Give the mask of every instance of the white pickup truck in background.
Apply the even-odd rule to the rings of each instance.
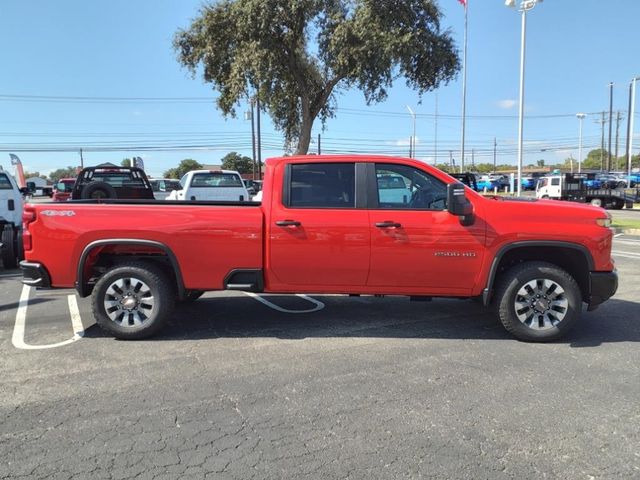
[[[22,231],[23,197],[21,192],[13,177],[7,172],[0,167],[0,255],[4,268],[16,268],[19,260],[23,260],[24,256],[22,246]]]
[[[173,190],[165,200],[203,201],[250,201],[250,196],[240,175],[237,171],[223,170],[196,170],[186,173],[180,180],[180,190]]]

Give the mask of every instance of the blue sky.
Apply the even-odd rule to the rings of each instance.
[[[194,80],[178,65],[170,43],[176,30],[195,16],[202,2],[194,0],[116,0],[104,1],[56,0],[3,0],[0,6],[0,63],[3,73],[0,82],[0,149],[57,144],[89,147],[96,144],[133,147],[129,151],[84,152],[85,164],[95,164],[138,155],[144,157],[147,171],[156,177],[183,158],[192,157],[204,163],[215,163],[232,149],[250,156],[250,123],[242,118],[224,119],[213,105],[214,92],[198,78]],[[640,14],[640,3],[636,0],[547,0],[528,14],[525,139],[527,150],[525,163],[541,159],[554,163],[571,155],[577,158],[578,122],[574,113],[608,111],[608,83],[614,81],[614,110],[622,110],[625,119],[620,123],[620,155],[624,150],[628,85],[631,78],[639,74],[637,24]],[[473,148],[476,162],[492,161],[493,138],[498,142],[498,163],[516,163],[520,30],[520,14],[504,6],[503,0],[469,0],[467,162]],[[354,151],[407,154],[412,125],[406,104],[417,112],[417,155],[426,161],[433,162],[435,94],[430,92],[421,99],[399,79],[384,103],[367,107],[360,91],[340,91],[337,116],[328,122],[322,142],[324,152]],[[438,90],[438,161],[448,160],[450,149],[459,161],[461,97],[461,78]],[[48,171],[80,162],[76,152],[17,152],[28,170]],[[209,97],[211,101],[178,102],[143,100],[85,102],[8,100],[1,95],[150,98]],[[464,10],[457,0],[438,0],[444,14],[443,27],[451,29],[460,49],[462,44]],[[281,139],[266,114],[263,118],[263,158],[283,153]],[[584,120],[584,152],[600,145],[600,127],[594,114]],[[133,146],[173,147],[206,144],[213,145],[208,150],[146,151]],[[8,151],[0,152],[0,165],[9,168]],[[314,135],[322,131],[320,124],[315,124]]]

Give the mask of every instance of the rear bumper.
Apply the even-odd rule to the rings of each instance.
[[[615,294],[618,287],[618,276],[615,270],[611,272],[590,272],[590,297],[588,303],[588,310],[592,311]]]
[[[20,265],[23,275],[22,283],[29,286],[41,288],[51,288],[51,283],[50,278],[48,273],[42,264],[33,262],[21,261]]]

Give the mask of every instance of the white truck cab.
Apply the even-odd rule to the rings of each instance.
[[[23,206],[23,198],[19,188],[14,179],[9,173],[0,167],[0,255],[4,268],[16,268],[18,261],[23,258],[22,249],[21,230]]]
[[[240,175],[237,171],[225,170],[195,170],[187,173],[181,178],[180,183],[181,189],[172,191],[166,200],[200,201],[250,201],[250,196]]]
[[[541,177],[538,181],[536,185],[536,197],[540,199],[541,198],[558,199],[562,198],[562,176],[558,175],[549,176]]]

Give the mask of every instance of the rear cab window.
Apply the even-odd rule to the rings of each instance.
[[[197,173],[193,175],[191,187],[196,188],[227,187],[243,188],[244,185],[239,175],[230,173],[215,172]]]
[[[311,163],[307,164],[289,164],[288,181],[285,181],[284,192],[284,204],[290,208],[355,208],[355,163]]]

